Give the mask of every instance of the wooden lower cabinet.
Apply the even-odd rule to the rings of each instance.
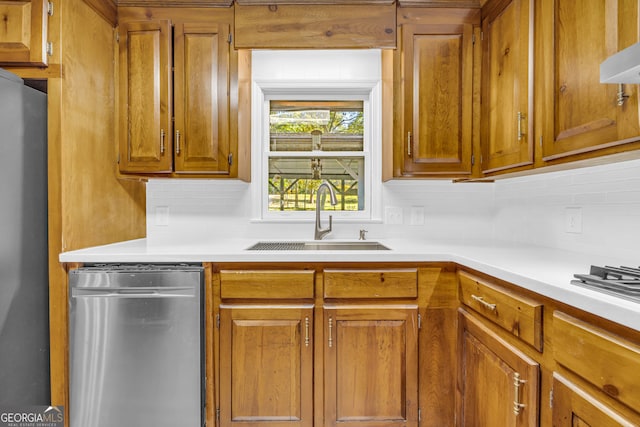
[[[258,305],[222,304],[220,308],[220,427],[240,426],[251,427],[267,424],[271,427],[311,427],[313,423],[313,304],[289,305]]]
[[[575,384],[557,373],[553,373],[553,427],[609,427],[618,426],[631,427],[640,425],[640,417],[635,417],[635,419],[628,419],[622,416]]]
[[[325,305],[324,310],[324,380],[324,422],[325,426],[392,427],[418,427],[418,327],[418,305]]]
[[[480,320],[461,308],[459,314],[459,374],[458,385],[459,411],[457,425],[467,427],[532,427],[538,425],[539,411],[539,384],[540,368],[538,364],[517,348],[506,342],[490,329]]]

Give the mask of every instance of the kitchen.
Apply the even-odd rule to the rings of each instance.
[[[55,46],[47,68],[14,68],[21,77],[49,79],[49,98],[50,196],[50,222],[51,324],[66,325],[66,272],[57,260],[60,253],[97,245],[145,237],[152,247],[170,243],[189,262],[206,252],[217,257],[209,261],[241,261],[242,249],[259,239],[312,239],[312,221],[297,222],[283,227],[266,222],[253,221],[251,185],[242,180],[148,179],[133,174],[132,179],[115,178],[118,132],[122,127],[113,59],[119,49],[113,37],[114,12],[107,1],[95,6],[100,14],[85,4],[59,3],[49,21],[49,33]],[[489,253],[486,242],[506,242],[507,246],[498,245],[487,264],[493,265],[520,247],[528,261],[542,259],[554,266],[565,260],[567,283],[574,273],[587,273],[590,264],[607,263],[618,265],[636,262],[633,243],[639,238],[638,215],[638,164],[633,150],[618,155],[625,161],[591,167],[499,179],[494,182],[453,183],[449,180],[390,179],[380,185],[379,219],[365,223],[334,221],[333,230],[325,239],[357,239],[360,228],[368,229],[367,239],[387,241],[397,255],[372,255],[370,259],[413,261],[453,261],[481,271],[479,264],[468,264],[478,251]],[[66,356],[64,348],[52,347],[51,361],[52,403],[66,403]],[[132,262],[149,261],[143,241],[126,246],[116,246],[104,251],[120,252]],[[605,314],[633,329],[633,307]],[[483,272],[516,285],[530,272],[501,276],[498,269]],[[235,244],[226,247],[228,259],[202,245],[209,240]],[[319,255],[299,258],[301,262],[332,260]],[[154,254],[154,261],[171,261],[172,251],[165,255]],[[382,175],[394,175],[394,165],[383,165]],[[362,259],[362,255],[344,255],[341,259],[354,262]],[[384,150],[381,161],[395,160],[395,154]],[[236,160],[249,155],[253,150],[237,151]],[[247,117],[238,117],[238,133],[251,127],[239,125]],[[64,334],[57,330],[51,341],[64,340]],[[549,420],[549,411],[541,409],[541,420]],[[525,126],[541,126],[542,120],[532,120]],[[409,8],[414,15],[429,8]],[[423,412],[422,425],[428,425],[429,417]],[[629,102],[638,102],[634,88]],[[536,260],[528,269],[540,271]],[[464,7],[449,11],[456,17]],[[66,260],[90,262],[89,257]],[[541,2],[535,7],[548,7],[551,2]],[[251,171],[243,170],[237,176],[249,176]],[[571,251],[571,260],[564,259],[565,251]],[[272,260],[283,259],[275,254],[266,256]],[[234,248],[238,248],[238,258],[231,258]],[[472,252],[457,252],[462,246]],[[546,248],[541,256],[536,247]],[[391,140],[406,139],[394,135]],[[472,167],[479,168],[479,160]]]

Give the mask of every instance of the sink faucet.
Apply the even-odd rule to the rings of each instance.
[[[321,220],[320,215],[322,203],[321,194],[322,190],[324,189],[329,193],[331,205],[334,206],[338,203],[337,202],[336,196],[333,188],[327,181],[323,181],[318,188],[316,192],[316,210],[315,231],[314,240],[320,240],[327,234],[332,231],[332,217],[333,216],[329,215],[329,227],[324,229],[321,228]]]

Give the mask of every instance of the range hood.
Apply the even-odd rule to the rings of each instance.
[[[640,42],[639,42],[611,56],[601,63],[600,68],[600,83],[615,83],[640,84]]]

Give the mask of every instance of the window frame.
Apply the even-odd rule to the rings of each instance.
[[[311,222],[315,220],[315,211],[268,211],[268,168],[269,157],[359,157],[363,157],[365,173],[363,181],[365,198],[364,209],[360,211],[330,211],[334,221],[363,223],[372,222],[381,222],[382,202],[382,81],[379,74],[375,79],[368,76],[363,78],[355,77],[330,78],[325,80],[318,78],[285,78],[277,75],[257,78],[252,74],[251,91],[251,122],[252,222]],[[363,151],[345,152],[294,152],[270,152],[269,112],[270,100],[363,100],[364,122]],[[329,69],[334,63],[321,64],[331,73]],[[362,69],[371,70],[371,64],[365,63]]]
[[[364,209],[359,211],[331,211],[334,221],[357,222],[380,221],[382,131],[381,126],[381,82],[355,82],[340,84],[333,82],[291,82],[287,83],[277,82],[253,82],[252,90],[252,114],[255,119],[252,123],[252,182],[256,183],[253,195],[253,220],[270,221],[314,221],[315,211],[269,211],[268,201],[269,193],[269,157],[335,158],[340,157],[362,157],[364,164]],[[269,144],[269,116],[271,100],[356,100],[363,101],[364,122],[363,151],[285,152],[271,152]]]

